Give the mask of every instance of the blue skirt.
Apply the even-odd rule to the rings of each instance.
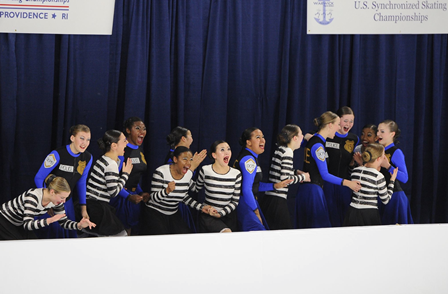
[[[328,210],[325,195],[324,197],[323,189],[318,185],[310,183],[305,183],[299,186],[296,198],[296,228],[314,228],[331,227],[331,224]]]
[[[255,200],[259,212],[262,220],[263,224],[260,223],[259,219],[253,210],[247,205],[245,201],[240,198],[237,208],[237,214],[239,230],[242,231],[258,231],[265,230],[269,229],[269,228],[259,205],[258,201]]]
[[[196,233],[197,232],[194,220],[189,206],[182,202],[180,202],[178,206],[178,210],[179,210],[183,220],[188,226],[192,233]]]
[[[326,200],[330,218],[331,224],[334,227],[338,227],[342,226],[346,214],[351,202],[352,190],[346,186],[336,185],[328,182],[324,182],[324,193]]]
[[[35,231],[36,236],[41,239],[47,239],[68,238],[77,238],[77,230],[67,230],[61,227],[58,222],[53,222],[48,226]],[[74,205],[73,204],[73,198],[71,198],[65,202],[64,206],[67,218],[73,221],[76,221]],[[47,213],[44,214],[35,218],[36,220],[50,218],[51,216]]]
[[[120,220],[125,228],[126,229],[137,228],[139,224],[141,205],[133,203],[125,198],[120,196],[118,196],[110,199],[110,205],[114,207],[116,211],[116,215]],[[130,194],[135,194],[134,192]]]
[[[411,214],[410,205],[407,197],[404,191],[398,191],[394,192],[388,204],[384,205],[380,200],[378,205],[382,214],[382,225],[401,224],[414,224],[413,219]]]

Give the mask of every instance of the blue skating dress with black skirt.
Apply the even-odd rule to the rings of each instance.
[[[315,134],[308,142],[305,149],[304,164],[303,171],[310,173],[310,182],[304,182],[299,186],[296,198],[296,228],[312,228],[331,227],[331,223],[326,200],[323,190],[324,180],[336,185],[342,185],[344,179],[332,175],[328,172],[327,165],[327,155],[325,147],[326,140],[319,134]]]
[[[133,168],[129,177],[125,185],[125,189],[122,189],[118,197],[111,198],[110,203],[116,210],[116,214],[126,229],[132,229],[131,234],[136,234],[135,230],[138,230],[139,220],[140,216],[141,204],[137,204],[133,203],[126,198],[133,194],[138,194],[143,193],[143,191],[139,184],[141,178],[143,174],[147,169],[147,163],[141,147],[128,143],[125,149],[124,157],[120,157],[120,163],[119,171],[122,167],[122,163],[127,161],[128,157],[132,160]]]
[[[241,171],[242,175],[242,181],[240,201],[237,207],[237,213],[239,228],[242,231],[252,231],[265,230],[269,229],[268,225],[260,208],[257,198],[258,192],[262,192],[272,190],[274,190],[274,184],[261,182],[262,178],[262,172],[258,162],[258,155],[248,148],[244,148],[239,154],[234,163],[234,167]],[[262,225],[254,212],[257,208],[263,221]]]
[[[391,166],[388,170],[381,168],[381,172],[385,178],[388,185],[390,181],[391,174],[397,166],[398,167],[398,171],[395,183],[394,192],[389,202],[386,206],[379,201],[379,209],[382,216],[382,225],[397,224],[414,224],[408,199],[401,187],[399,182],[406,183],[408,180],[408,175],[404,156],[403,152],[392,143],[385,148],[385,154]]]
[[[46,178],[50,173],[57,176],[65,178],[70,186],[72,192],[71,193],[64,204],[66,215],[69,220],[76,221],[73,194],[74,190],[76,186],[78,198],[74,200],[81,205],[86,205],[86,183],[88,174],[92,164],[92,155],[86,151],[82,153],[76,154],[71,151],[70,145],[66,145],[54,150],[47,156],[35,177],[35,181],[36,187],[40,188],[44,187],[44,182]],[[57,221],[46,227],[36,231],[36,235],[40,238],[77,238],[77,230],[64,230]],[[38,219],[48,218],[51,216],[47,213],[37,218]]]
[[[354,149],[359,143],[359,137],[351,132],[344,135],[336,133],[333,139],[329,138],[326,141],[326,150],[328,154],[328,170],[330,174],[345,179],[350,180],[351,169],[349,165],[353,159]],[[324,181],[324,186],[323,188],[327,203],[331,223],[333,227],[338,227],[343,225],[346,212],[350,205],[352,197],[352,190],[348,187]]]

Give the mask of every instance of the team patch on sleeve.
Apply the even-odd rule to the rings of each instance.
[[[54,155],[55,154],[49,154],[46,158],[44,162],[44,167],[47,168],[53,167],[56,163],[56,159]]]
[[[324,161],[325,161],[326,155],[326,153],[324,149],[322,148],[324,147],[319,147],[315,152],[316,155],[319,160]]]
[[[245,167],[246,171],[250,173],[251,174],[255,171],[256,165],[255,161],[251,158],[249,159],[245,162]]]

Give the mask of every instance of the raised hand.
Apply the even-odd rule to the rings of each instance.
[[[193,171],[197,168],[206,157],[207,155],[207,151],[208,150],[204,149],[199,153],[195,152],[191,165],[190,170]]]
[[[168,184],[168,185],[166,189],[166,193],[168,194],[175,190],[175,182],[173,181],[169,183]]]
[[[123,164],[122,171],[127,173],[130,174],[133,168],[133,164],[132,163],[131,158],[128,158],[126,162],[127,163],[123,162]]]

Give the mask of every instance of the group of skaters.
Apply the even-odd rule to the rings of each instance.
[[[84,125],[75,125],[70,130],[70,144],[52,151],[45,159],[35,177],[35,186],[0,207],[0,239],[11,240],[38,238],[63,238],[167,234],[247,231],[413,223],[408,200],[399,183],[407,183],[408,176],[403,153],[395,145],[400,134],[397,124],[391,120],[385,120],[378,125],[370,124],[363,127],[360,139],[351,131],[354,121],[354,112],[345,105],[335,113],[327,111],[313,121],[318,131],[304,135],[298,125],[287,124],[277,136],[277,147],[271,160],[268,182],[264,182],[259,157],[264,151],[266,142],[262,130],[253,126],[243,131],[239,141],[242,149],[232,162],[232,149],[225,140],[214,141],[208,151],[193,152],[189,149],[193,139],[191,131],[183,127],[177,126],[166,138],[170,148],[164,164],[154,171],[149,191],[144,191],[140,184],[147,165],[142,146],[146,133],[146,126],[139,117],[131,117],[124,122],[123,132],[116,130],[108,130],[97,142],[104,154],[94,162],[91,154],[87,151],[91,138],[90,129]],[[289,185],[299,185],[296,197],[295,217],[291,218],[287,200]],[[293,167],[294,150],[304,148],[304,163],[301,170]],[[207,156],[212,159],[212,164],[200,165]]]

